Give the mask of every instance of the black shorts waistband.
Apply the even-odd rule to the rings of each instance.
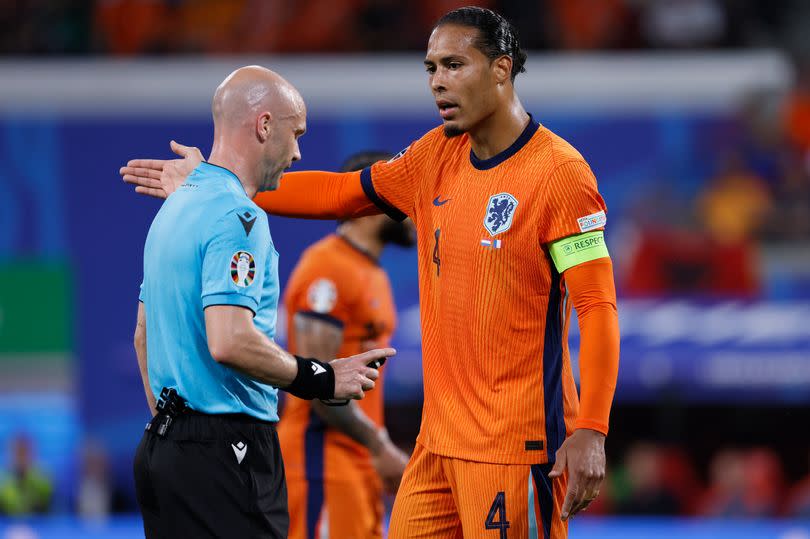
[[[169,427],[165,432],[165,439],[180,441],[203,441],[250,439],[261,437],[272,438],[276,436],[276,423],[263,420],[244,414],[208,414],[192,410],[187,408],[183,413],[173,418]],[[159,413],[150,423],[159,425],[164,418]],[[156,433],[157,430],[147,428],[149,432]]]
[[[208,418],[212,420],[216,420],[246,424],[253,424],[266,427],[275,428],[277,422],[272,422],[254,417],[247,414],[238,413],[224,414],[210,414],[194,410],[190,408],[186,408],[182,415],[190,417],[195,417]]]

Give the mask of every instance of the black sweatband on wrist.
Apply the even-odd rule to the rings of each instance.
[[[292,383],[284,390],[299,398],[310,400],[316,398],[321,399],[330,399],[334,398],[335,388],[335,376],[333,368],[327,363],[314,359],[295,356],[298,366],[298,371],[296,376]]]

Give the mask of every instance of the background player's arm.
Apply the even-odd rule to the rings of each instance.
[[[137,321],[134,336],[134,345],[140,372],[145,392],[148,405],[152,416],[156,415],[156,401],[151,389],[148,375],[147,358],[147,344],[146,321],[145,309],[143,302],[138,302]]]
[[[327,425],[344,433],[367,448],[372,456],[376,468],[387,490],[395,492],[398,486],[407,461],[407,456],[403,453],[391,442],[385,429],[378,428],[355,403],[351,402],[346,406],[328,406],[318,401],[312,401],[313,409],[324,421]],[[337,353],[343,341],[343,330],[336,325],[300,314],[293,317],[296,328],[296,349],[303,355],[320,359],[334,357]]]

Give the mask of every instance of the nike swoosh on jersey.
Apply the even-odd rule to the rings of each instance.
[[[449,199],[441,200],[440,201],[441,195],[438,195],[433,201],[433,205],[438,207],[443,205],[452,200],[453,199]]]

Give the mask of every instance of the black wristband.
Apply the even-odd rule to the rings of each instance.
[[[335,388],[335,376],[333,368],[327,363],[310,358],[303,358],[295,355],[298,366],[298,373],[293,381],[285,390],[289,393],[297,397],[309,400],[317,398],[320,399],[330,399],[334,398]]]

